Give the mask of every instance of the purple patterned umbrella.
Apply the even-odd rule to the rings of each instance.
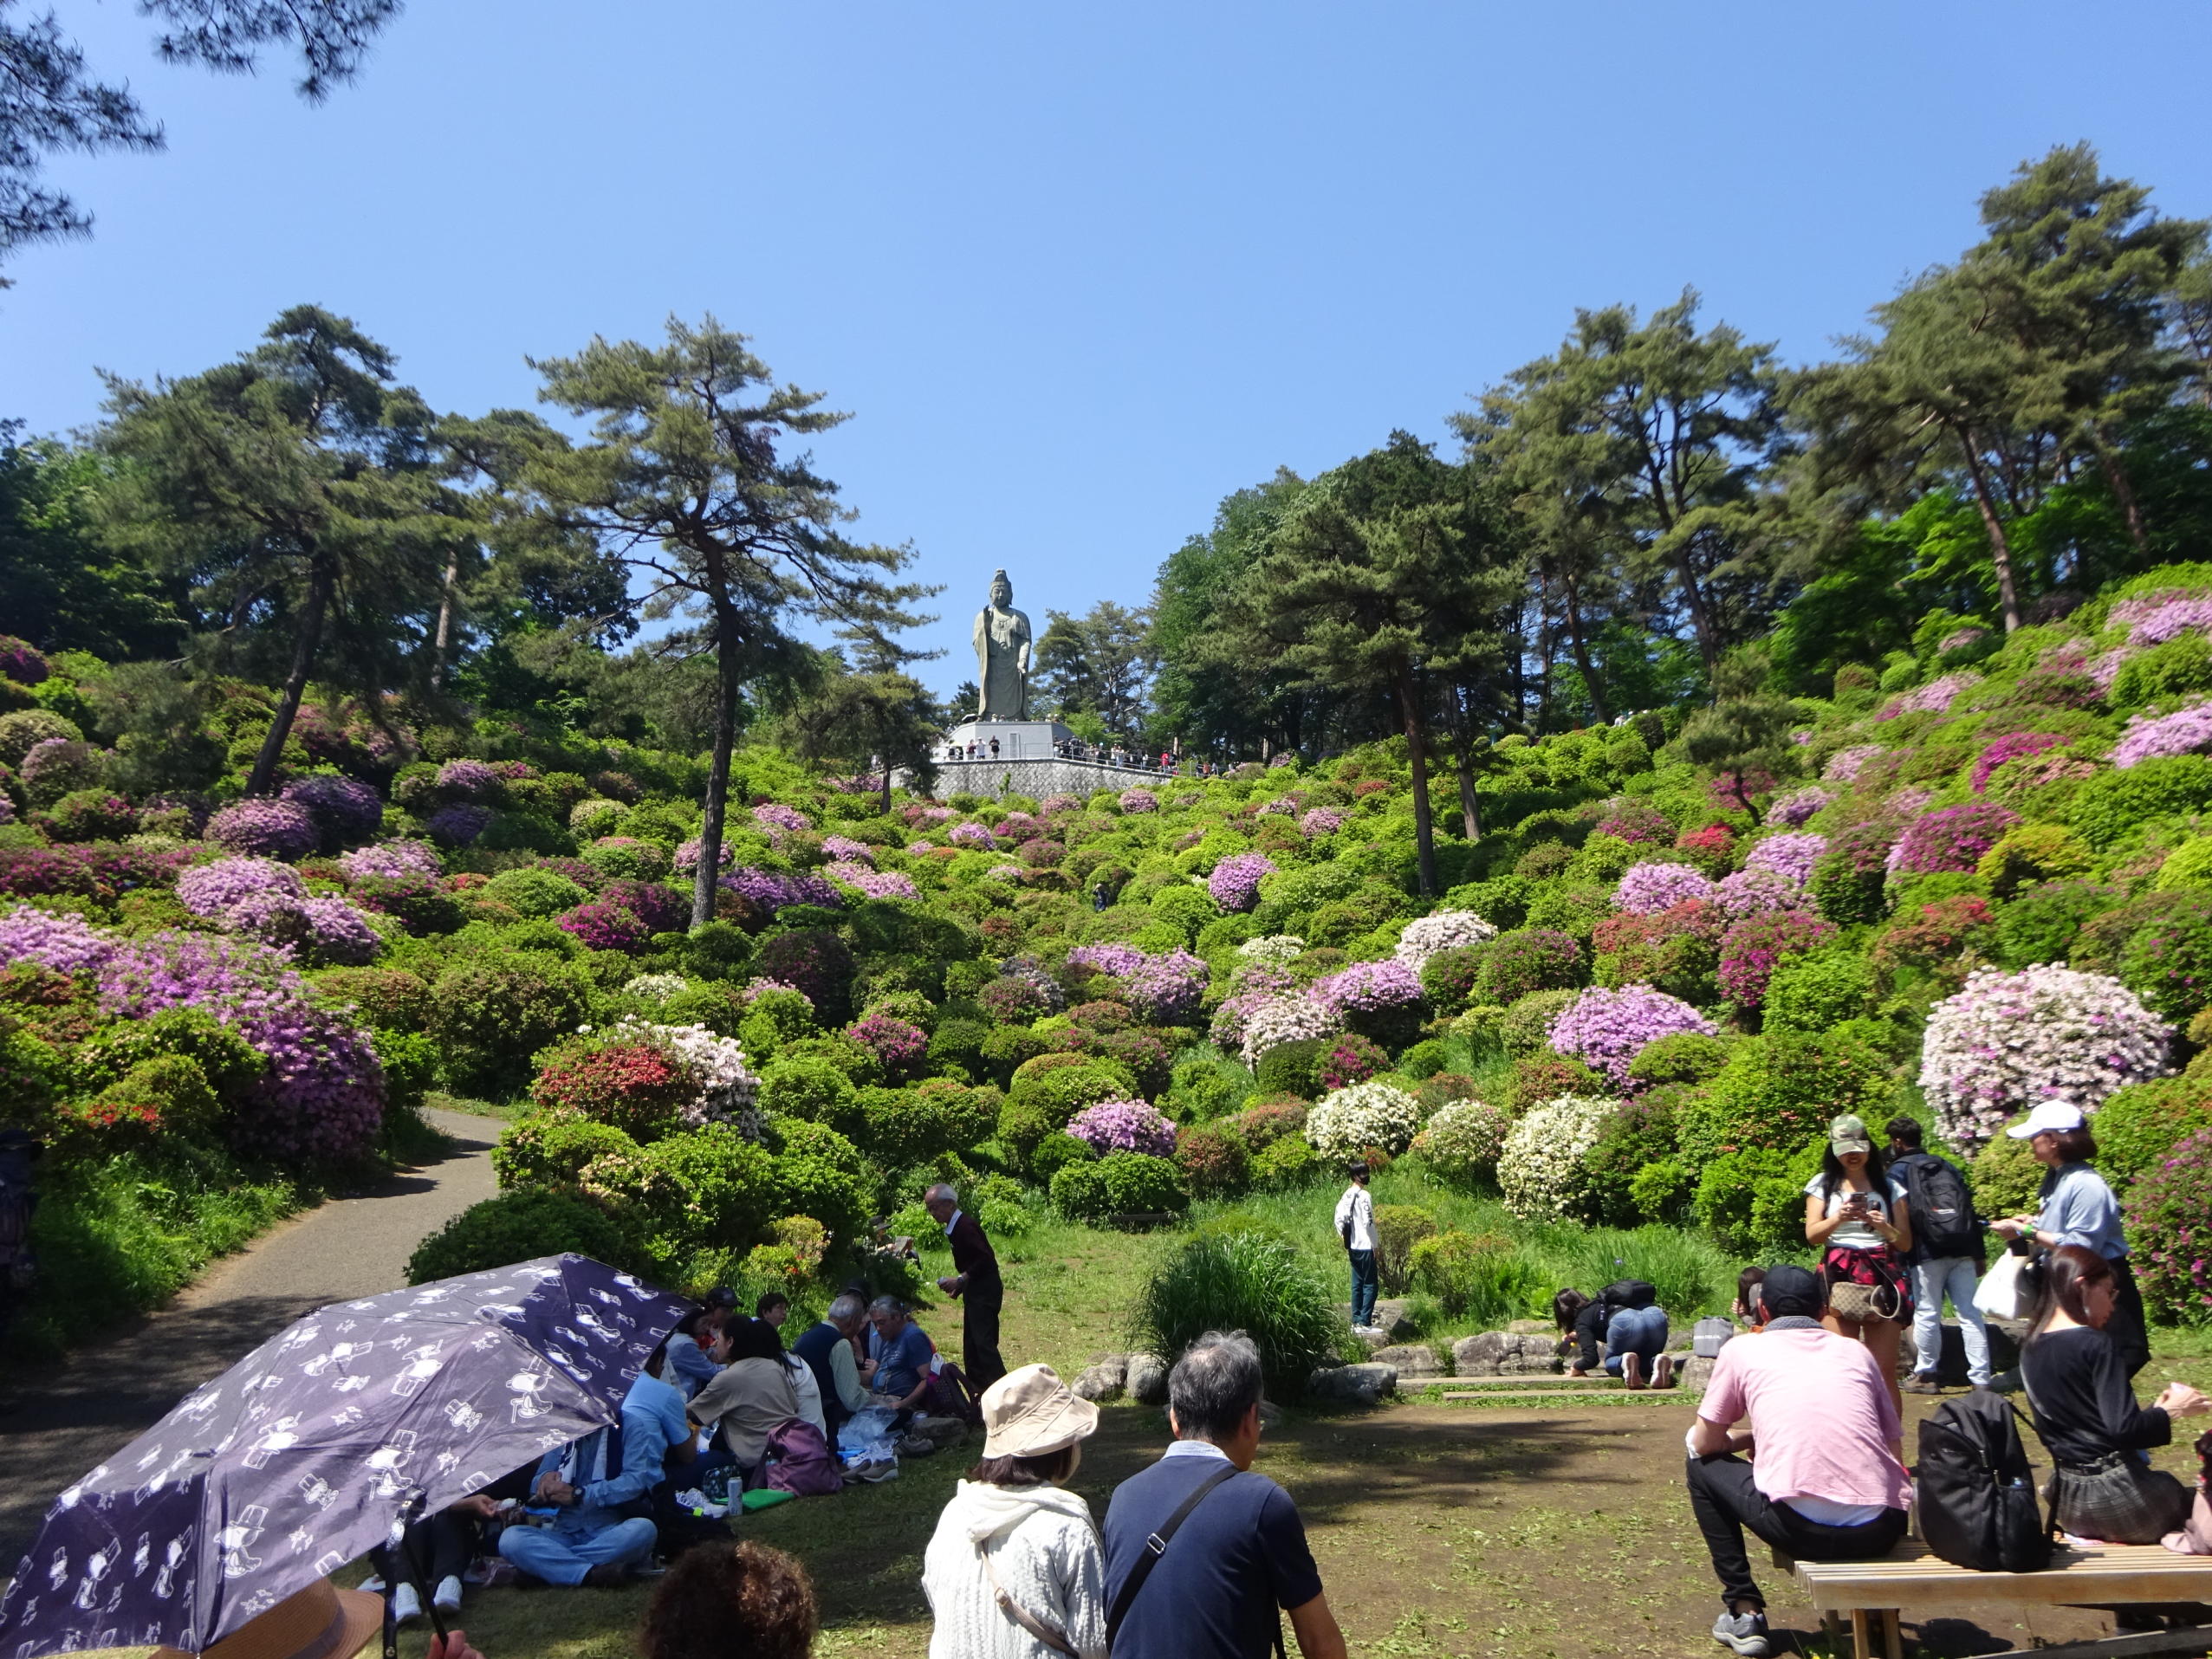
[[[58,1495],[0,1604],[0,1654],[14,1659],[82,1649],[160,1643],[198,1653],[295,1591],[387,1539],[392,1521],[418,1501],[433,1513],[561,1444],[615,1421],[628,1386],[687,1305],[601,1263],[570,1253],[328,1306],[304,1318],[182,1401],[161,1422]]]

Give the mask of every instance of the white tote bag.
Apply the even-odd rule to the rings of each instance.
[[[1979,1283],[1973,1297],[1975,1306],[1986,1316],[2008,1320],[2022,1317],[2026,1294],[2021,1280],[2027,1258],[2008,1250],[2002,1254]]]

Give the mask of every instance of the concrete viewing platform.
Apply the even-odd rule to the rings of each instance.
[[[1087,796],[1100,789],[1171,786],[1184,780],[1179,774],[1125,761],[1072,757],[1089,751],[1080,738],[1060,721],[969,720],[951,729],[934,751],[939,795],[965,793],[995,799],[1015,794],[1039,798],[1056,793]],[[968,758],[972,743],[976,758]]]

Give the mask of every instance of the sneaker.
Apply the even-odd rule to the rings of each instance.
[[[631,1576],[627,1568],[613,1563],[599,1563],[588,1568],[582,1582],[585,1586],[601,1589],[618,1588],[627,1583]]]
[[[392,1597],[394,1623],[403,1625],[421,1618],[423,1611],[418,1594],[413,1584],[402,1583],[394,1588]]]
[[[1932,1373],[1917,1373],[1903,1385],[1902,1391],[1922,1395],[1937,1395],[1944,1392],[1943,1386]]]
[[[1763,1612],[1735,1615],[1723,1611],[1712,1628],[1713,1638],[1744,1659],[1767,1659],[1772,1650]]]
[[[1651,1385],[1654,1389],[1670,1389],[1675,1385],[1676,1378],[1673,1355],[1663,1353],[1657,1358]]]
[[[360,1592],[380,1595],[386,1588],[385,1582],[379,1575],[373,1574],[362,1581],[357,1587]]]
[[[1644,1372],[1642,1357],[1632,1351],[1623,1356],[1622,1374],[1626,1385],[1631,1390],[1642,1390],[1647,1386]]]
[[[459,1576],[449,1575],[441,1580],[432,1597],[432,1607],[442,1612],[457,1611],[462,1606],[463,1587]]]

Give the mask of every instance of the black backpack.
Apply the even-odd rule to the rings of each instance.
[[[1906,1159],[1904,1168],[1916,1257],[1929,1260],[1976,1257],[1983,1251],[1982,1229],[1962,1174],[1948,1162],[1929,1153]]]
[[[1976,1391],[1945,1402],[1921,1425],[1918,1439],[1917,1509],[1921,1534],[1933,1552],[1949,1563],[1976,1571],[2033,1572],[2048,1567],[2052,1551],[2050,1532],[2044,1525],[2014,1409],[1994,1392]]]

